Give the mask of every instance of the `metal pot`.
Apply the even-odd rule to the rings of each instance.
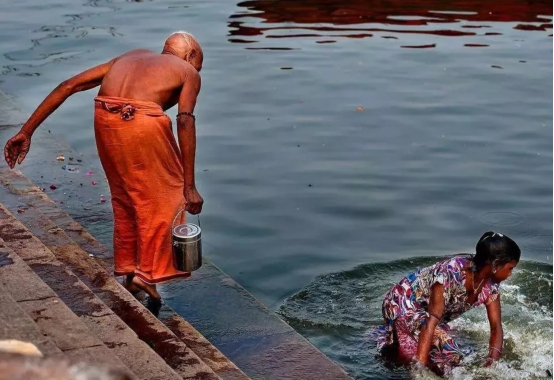
[[[200,268],[202,264],[202,254],[201,233],[201,229],[199,225],[188,223],[182,224],[175,226],[174,224],[179,214],[184,211],[184,209],[178,212],[172,223],[173,259],[174,266],[178,271],[191,272]]]

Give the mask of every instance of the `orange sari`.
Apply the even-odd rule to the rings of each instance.
[[[111,194],[114,218],[114,275],[120,276],[134,273],[146,283],[154,284],[181,277],[189,277],[190,273],[177,271],[173,265],[171,222],[178,211],[184,207],[185,202],[183,194],[184,181],[179,149],[172,131],[172,122],[157,103],[114,97],[97,96],[95,100],[95,118],[94,123],[95,135],[99,156],[108,180]]]

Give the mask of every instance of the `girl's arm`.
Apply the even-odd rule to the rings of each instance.
[[[487,316],[489,321],[490,326],[489,355],[485,365],[487,366],[491,365],[493,361],[499,360],[501,354],[503,343],[503,330],[501,320],[501,312],[500,295],[498,295],[495,300],[486,305],[487,312]]]
[[[436,282],[431,288],[431,292],[428,310],[430,316],[427,320],[419,335],[418,347],[416,357],[418,361],[426,365],[428,364],[429,352],[431,345],[434,332],[444,312],[445,307],[444,294],[444,285]]]

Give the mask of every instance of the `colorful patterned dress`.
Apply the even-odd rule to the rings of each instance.
[[[382,308],[385,325],[380,327],[376,330],[376,341],[379,349],[391,344],[397,339],[401,355],[406,358],[412,358],[416,356],[419,334],[424,325],[429,317],[428,308],[432,285],[439,283],[444,286],[445,311],[434,333],[430,352],[430,359],[435,366],[444,371],[459,363],[468,350],[462,350],[447,333],[448,328],[446,324],[472,308],[484,304],[488,304],[496,299],[499,293],[498,284],[490,282],[484,284],[474,305],[468,304],[465,283],[466,273],[463,268],[471,265],[471,257],[455,256],[443,260],[431,266],[419,270],[405,277],[386,294]]]

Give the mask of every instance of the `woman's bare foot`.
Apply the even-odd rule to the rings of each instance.
[[[131,283],[141,290],[145,291],[150,297],[156,300],[161,300],[161,295],[157,292],[156,285],[154,285],[148,284],[142,281],[139,277],[135,276],[134,276]]]
[[[133,283],[133,279],[135,276],[134,274],[130,274],[126,276],[126,277],[123,284],[126,289],[132,294],[135,295],[141,291],[141,290],[138,286]]]

